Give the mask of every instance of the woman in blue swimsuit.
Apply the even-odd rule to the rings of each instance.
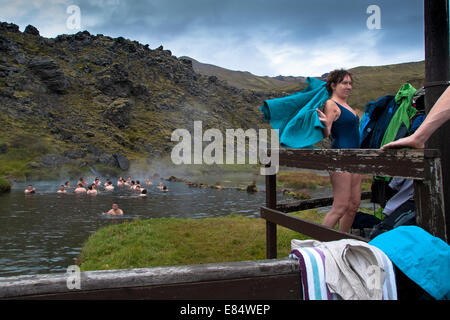
[[[347,70],[335,70],[329,74],[326,85],[327,89],[330,94],[330,99],[325,103],[323,112],[318,110],[320,120],[325,126],[323,132],[325,137],[331,136],[333,141],[332,146],[333,149],[350,149],[359,148],[359,118],[353,109],[348,105],[347,100],[352,90],[352,76]],[[323,220],[323,225],[333,228],[339,222],[339,231],[349,232],[355,216],[360,204],[361,194],[361,175],[344,172],[329,172],[333,191],[334,198],[332,208]]]

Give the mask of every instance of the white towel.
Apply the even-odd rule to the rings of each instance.
[[[362,241],[350,239],[345,239],[337,241],[325,242],[321,242],[314,240],[304,240],[302,241],[293,239],[291,243],[292,250],[301,250],[307,248],[318,248],[323,254],[325,258],[324,272],[326,285],[331,294],[338,294],[342,299],[349,300],[354,300],[358,299],[367,300],[397,300],[397,294],[394,270],[391,262],[381,250]],[[317,281],[310,281],[306,284],[317,284]]]

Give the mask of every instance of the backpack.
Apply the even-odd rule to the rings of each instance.
[[[358,211],[356,214],[351,228],[354,229],[359,230],[359,235],[363,237],[365,237],[366,228],[372,228],[376,225],[381,223],[383,221],[373,215],[364,213]]]
[[[408,200],[378,224],[374,226],[372,230],[369,235],[369,239],[373,239],[380,234],[393,229],[400,226],[412,225],[416,225],[414,206],[414,201]]]

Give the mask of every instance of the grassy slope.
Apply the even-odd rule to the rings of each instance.
[[[373,101],[382,96],[389,94],[396,94],[402,84],[409,82],[417,89],[423,85],[425,77],[425,66],[424,61],[417,62],[405,63],[381,66],[363,66],[350,69],[348,70],[354,74],[354,89],[352,95],[349,100],[350,105],[362,112],[367,102]],[[207,75],[214,75],[237,87],[261,90],[285,90],[286,92],[301,91],[306,85],[302,83],[287,84],[288,82],[268,77],[258,77],[248,72],[234,71],[208,64],[204,64],[189,58],[193,60],[193,65],[197,72]]]
[[[241,89],[248,89],[260,91],[269,90],[285,91],[289,92],[294,91],[299,91],[305,87],[305,83],[291,83],[266,76],[258,76],[246,71],[237,71],[231,70],[210,64],[201,63],[190,57],[180,57],[192,60],[194,69],[197,72],[204,75],[212,76],[216,76],[220,79],[227,81],[227,83]]]
[[[86,241],[79,259],[82,270],[97,270],[195,264],[252,260],[257,259],[265,259],[265,220],[258,218],[250,218],[232,215],[228,217],[195,219],[163,218],[144,220],[138,220],[101,228]],[[278,248],[279,256],[287,256],[290,251],[290,239],[305,239],[305,236],[282,227],[278,227]],[[314,209],[300,213],[292,213],[320,223],[323,216],[317,214]]]
[[[258,218],[250,218],[232,214],[227,217],[194,219],[166,218],[139,220],[101,228],[87,239],[79,258],[82,270],[95,270],[129,268],[163,266],[251,260],[265,258],[265,220]],[[297,192],[310,190],[319,187],[329,187],[329,177],[307,172],[284,172],[280,171],[277,183],[277,189],[288,187]],[[290,251],[290,239],[305,239],[305,236],[291,230],[278,226],[278,248],[279,256],[287,256]],[[299,217],[321,224],[324,215],[318,213],[317,209],[289,213]],[[364,178],[363,191],[369,190],[371,177]]]
[[[365,106],[369,101],[373,101],[382,96],[389,94],[395,95],[400,88],[404,83],[409,82],[417,89],[423,86],[425,77],[425,67],[424,61],[419,62],[415,62],[391,65],[372,67],[359,67],[348,70],[354,74],[353,91],[348,103],[354,108],[363,111]]]

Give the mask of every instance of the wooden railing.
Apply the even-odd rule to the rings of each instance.
[[[414,180],[414,192],[416,220],[418,225],[434,235],[448,242],[446,227],[440,159],[438,150],[426,150],[422,149],[410,150],[390,150],[382,151],[378,149],[322,149],[318,150],[302,149],[272,149],[270,153],[279,152],[279,165],[298,168],[345,172],[383,176],[402,177]],[[266,205],[260,208],[261,215],[266,221],[266,258],[271,259],[277,258],[277,224],[311,237],[320,241],[329,241],[350,238],[366,241],[368,240],[348,233],[341,232],[288,214],[286,213],[332,205],[332,198],[327,198],[297,201],[287,204],[278,204],[276,197],[276,174],[266,176]],[[363,200],[371,195],[366,193],[361,196]]]
[[[30,275],[0,278],[0,299],[96,299],[128,299],[151,300],[169,299],[192,300],[196,299],[207,300],[215,299],[226,300],[286,300],[297,300],[302,298],[301,280],[298,262],[292,259],[284,259],[205,264],[117,270],[88,271],[80,273],[79,288],[69,288],[67,284],[68,274]]]

